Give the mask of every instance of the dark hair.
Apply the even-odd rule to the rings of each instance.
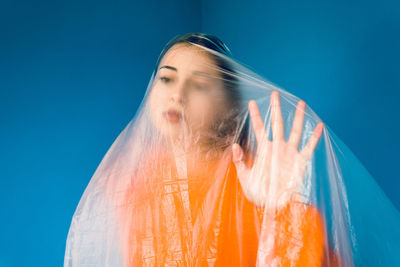
[[[189,43],[187,44],[194,43],[203,46],[220,53],[230,57],[232,56],[230,51],[228,47],[217,37],[213,35],[196,32],[187,33],[182,35],[177,35],[166,44],[160,54],[157,60],[155,68],[155,74],[157,71],[157,69],[161,60],[168,50],[174,45],[180,43]]]
[[[196,32],[192,32],[181,35],[177,35],[167,43],[161,52],[157,60],[155,67],[154,73],[156,74],[161,60],[171,47],[179,43],[193,44],[197,44],[212,50],[221,53],[229,58],[233,56],[232,55],[229,49],[224,42],[214,35]],[[230,88],[237,84],[237,80],[234,76],[234,71],[229,62],[225,59],[219,56],[209,53],[209,55],[220,69],[223,70],[222,75],[226,88]],[[233,96],[231,100],[238,99],[238,96]]]
[[[227,142],[226,137],[233,137],[246,150],[247,147],[249,122],[248,118],[243,122],[243,114],[239,114],[244,111],[241,105],[241,101],[242,97],[238,85],[238,81],[235,75],[235,72],[229,60],[232,56],[231,52],[224,42],[214,35],[196,32],[192,32],[181,35],[177,35],[167,43],[161,52],[158,58],[155,66],[154,75],[157,73],[160,62],[169,49],[176,44],[180,43],[193,44],[197,44],[227,56],[228,59],[209,53],[209,55],[214,61],[221,71],[224,84],[225,91],[231,105],[231,111],[227,114],[223,114],[223,117],[216,121],[213,127],[217,135],[212,138],[214,145],[219,146],[225,146],[230,145],[231,142]],[[233,136],[239,127],[243,127],[240,132],[240,136]]]

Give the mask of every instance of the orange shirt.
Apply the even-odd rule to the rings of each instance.
[[[179,169],[168,158],[159,162],[149,161],[143,165],[143,170],[136,173],[131,186],[126,193],[126,200],[120,216],[122,239],[125,257],[129,266],[255,266],[258,258],[260,266],[271,266],[273,262],[281,266],[322,266],[329,258],[323,255],[326,251],[322,219],[316,207],[293,201],[277,212],[273,218],[263,218],[263,211],[259,209],[245,197],[238,179],[234,164],[230,161],[187,162],[187,175],[179,174]]]

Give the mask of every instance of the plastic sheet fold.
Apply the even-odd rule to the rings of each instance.
[[[119,135],[105,155],[90,181],[73,216],[66,243],[64,266],[400,266],[400,215],[373,178],[348,148],[305,102],[257,74],[233,58],[227,46],[215,36],[198,33],[190,33],[173,38],[163,49],[156,63],[147,88],[132,88],[145,91],[143,100],[135,115]]]

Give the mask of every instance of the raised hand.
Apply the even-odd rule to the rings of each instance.
[[[255,133],[258,148],[254,159],[254,163],[250,167],[245,161],[245,156],[241,147],[237,144],[233,144],[232,149],[233,155],[233,159],[242,188],[247,198],[258,206],[263,208],[266,203],[279,206],[282,205],[296,194],[300,189],[302,185],[307,165],[322,134],[324,124],[321,122],[317,124],[312,135],[307,143],[301,151],[298,150],[301,139],[306,103],[301,100],[298,102],[291,132],[288,141],[285,140],[284,133],[284,122],[282,116],[279,94],[276,90],[271,93],[271,115],[272,141],[268,141],[267,131],[257,105],[254,100],[249,101],[249,112]]]

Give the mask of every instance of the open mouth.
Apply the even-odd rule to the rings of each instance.
[[[172,109],[166,110],[168,111],[163,112],[163,116],[165,117],[167,121],[174,123],[177,123],[181,121],[182,119],[182,113],[179,112],[179,111]]]

